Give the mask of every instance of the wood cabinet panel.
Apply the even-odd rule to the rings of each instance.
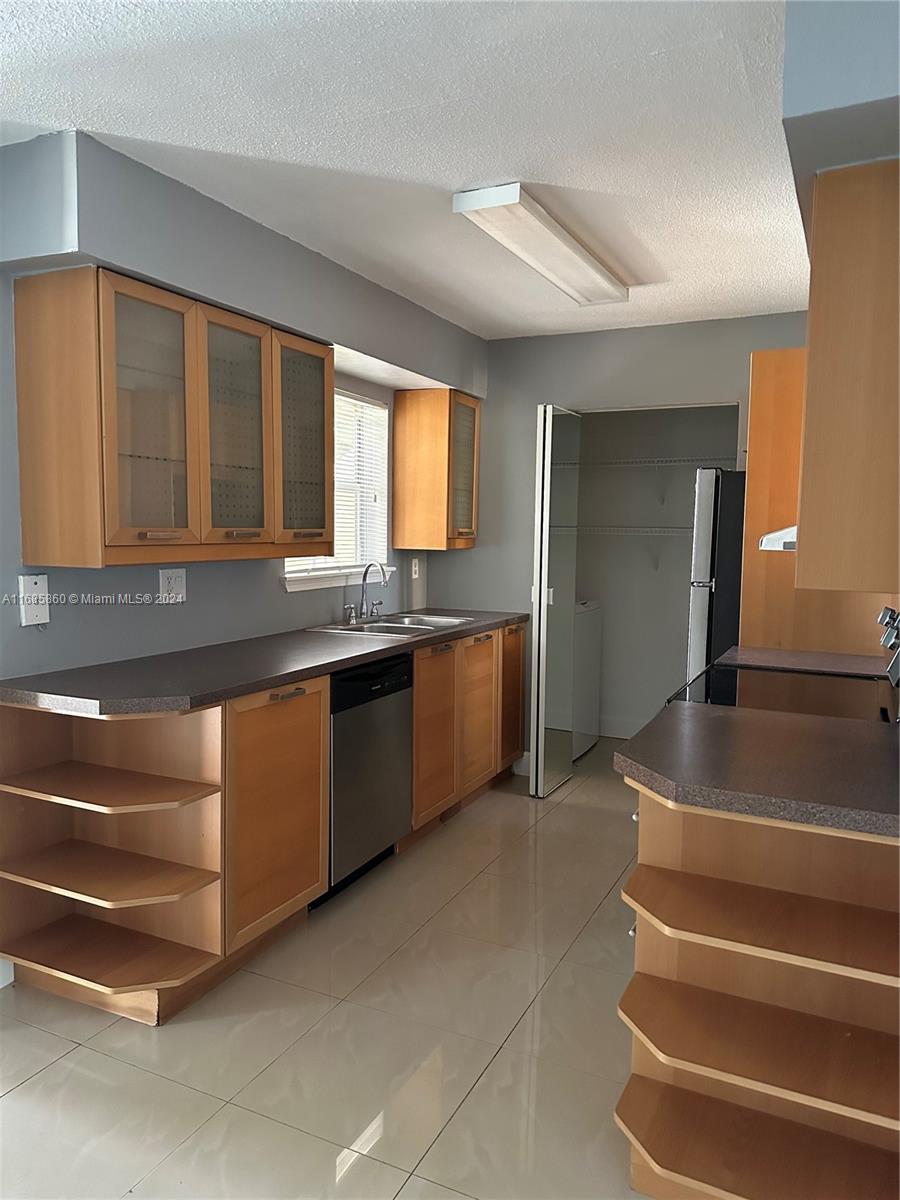
[[[459,794],[461,799],[490,779],[496,772],[498,710],[497,698],[499,630],[460,639],[457,655]]]
[[[524,710],[523,699],[525,640],[525,627],[521,625],[507,627],[498,631],[499,645],[499,670],[498,755],[497,770],[501,770],[515,762],[524,753]]]
[[[815,186],[808,334],[809,351],[804,419],[796,582],[798,587],[892,593],[898,590],[898,327],[898,161],[894,159],[820,173]]]
[[[414,656],[414,694],[413,701],[414,723],[413,770],[413,829],[419,828],[455,802],[457,794],[457,673],[456,662],[458,643],[449,642],[417,650]]]
[[[393,413],[393,547],[400,549],[462,549],[474,546],[477,529],[480,421],[480,401],[459,392],[446,389],[416,389],[396,392]]]
[[[291,543],[294,554],[331,554],[334,534],[333,451],[334,396],[333,349],[277,330],[272,330],[272,361],[274,436],[273,470],[274,480],[275,541]]]
[[[325,677],[232,700],[226,706],[225,733],[226,875],[227,882],[226,919],[228,951],[234,950],[322,894],[328,887],[328,791],[330,680]]]

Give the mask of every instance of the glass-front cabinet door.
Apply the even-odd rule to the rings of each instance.
[[[478,401],[454,390],[451,394],[450,417],[450,437],[448,534],[450,539],[474,539],[477,532],[478,477],[478,452],[480,421],[480,406]]]
[[[100,281],[101,379],[103,410],[104,499],[106,543],[113,546],[165,543],[197,543],[201,540],[200,493],[198,474],[198,434],[194,401],[197,377],[196,306],[192,300],[101,270]]]
[[[274,473],[275,541],[294,544],[297,553],[304,553],[303,546],[315,547],[314,553],[329,554],[333,535],[333,349],[278,330],[272,330],[274,432]]]
[[[201,494],[202,538],[204,542],[258,543],[273,542],[271,331],[268,326],[209,306],[198,305],[199,348],[199,410],[201,438]]]

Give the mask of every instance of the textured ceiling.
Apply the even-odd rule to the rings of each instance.
[[[808,261],[781,124],[782,3],[616,2],[366,2],[140,2],[7,0],[0,29],[0,111],[10,140],[39,129],[78,127],[484,337],[590,330],[802,309],[807,305]],[[635,285],[628,304],[581,308],[450,209],[452,191],[522,179],[542,203]]]

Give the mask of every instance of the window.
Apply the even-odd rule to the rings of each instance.
[[[369,561],[386,562],[388,545],[388,409],[383,405],[336,392],[334,406],[334,455],[335,555],[285,559],[285,583],[288,590],[341,586],[358,581],[363,567]]]

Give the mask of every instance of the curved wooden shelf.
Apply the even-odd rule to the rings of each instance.
[[[0,863],[0,877],[25,885],[109,909],[174,902],[216,881],[220,877],[217,872],[102,845],[71,839]]]
[[[896,913],[641,864],[637,866],[621,891],[624,902],[668,936],[900,988],[900,932]]]
[[[117,994],[175,987],[186,982],[221,960],[220,956],[110,923],[76,915],[69,915],[39,929],[0,945],[0,955],[15,963],[109,994]]]
[[[0,790],[56,803],[110,814],[141,812],[179,808],[220,791],[220,785],[182,779],[70,760],[22,772],[0,782]]]
[[[884,1033],[641,973],[634,975],[619,1003],[619,1015],[647,1048],[664,1063],[702,1076],[718,1079],[895,1130],[900,1130],[898,1038]]]
[[[616,1107],[615,1122],[659,1176],[725,1200],[843,1200],[864,1195],[867,1200],[896,1200],[898,1185],[898,1157],[894,1153],[827,1132],[633,1074]]]

